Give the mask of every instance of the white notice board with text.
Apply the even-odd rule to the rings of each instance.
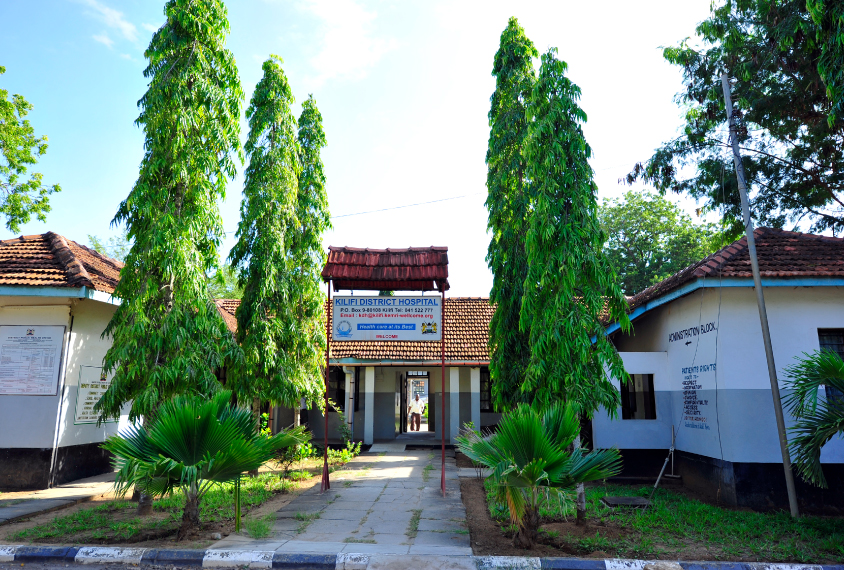
[[[27,395],[40,396],[57,394],[65,327],[33,325],[25,326],[0,325],[0,395]]]

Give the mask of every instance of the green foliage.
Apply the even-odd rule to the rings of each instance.
[[[826,93],[831,103],[828,119],[828,124],[833,127],[837,120],[844,118],[844,4],[835,0],[806,0],[806,7],[818,29],[816,37],[821,50],[821,55],[818,61],[818,71],[826,86]]]
[[[362,442],[355,443],[351,441],[346,441],[345,447],[339,450],[328,448],[328,459],[330,464],[339,464],[341,465],[347,463],[360,454],[361,446]]]
[[[344,443],[348,444],[353,442],[353,434],[347,422],[346,416],[342,409],[330,398],[328,400],[329,405],[337,414],[338,426],[338,430]]]
[[[213,274],[208,277],[207,284],[209,295],[214,299],[241,299],[243,295],[243,288],[238,284],[239,279],[237,271],[228,263],[223,263]]]
[[[583,135],[581,125],[587,118],[577,104],[581,90],[565,76],[566,64],[555,57],[556,50],[552,48],[542,56],[542,64],[529,109],[529,131],[526,145],[527,175],[532,181],[531,213],[526,236],[528,270],[522,302],[520,325],[522,331],[529,332],[530,360],[521,392],[541,408],[562,400],[570,403],[577,413],[590,417],[600,405],[614,414],[620,402],[618,391],[611,383],[604,370],[624,382],[628,377],[616,349],[605,335],[601,315],[629,330],[625,299],[614,271],[602,247],[605,239],[597,217],[596,190],[588,160],[592,153]]]
[[[105,541],[135,542],[149,540],[150,536],[167,536],[173,533],[180,519],[186,503],[184,493],[178,488],[174,493],[155,501],[152,506],[157,513],[167,515],[163,519],[156,517],[120,517],[124,520],[115,520],[121,512],[130,511],[134,513],[137,509],[136,503],[126,500],[109,501],[104,504],[82,509],[70,515],[58,515],[50,521],[15,533],[9,537],[14,540],[55,541],[82,543]],[[257,507],[279,494],[288,492],[296,486],[288,480],[274,473],[263,473],[256,477],[244,478],[241,482],[241,502],[246,509]],[[199,509],[201,521],[212,522],[231,521],[234,517],[233,493],[235,482],[230,482],[211,487],[204,497]]]
[[[797,357],[797,362],[786,368],[785,387],[790,390],[783,400],[784,407],[790,411],[797,421],[789,431],[791,435],[789,446],[795,467],[807,482],[822,487],[827,487],[821,464],[821,448],[836,435],[844,438],[844,360],[835,352],[828,350],[820,350],[810,354],[804,353],[802,358]],[[826,388],[825,397],[819,400],[818,393],[822,385]]]
[[[199,522],[199,505],[203,497],[213,485],[238,480],[243,472],[256,469],[272,458],[278,449],[304,443],[309,437],[301,427],[269,437],[260,434],[249,410],[235,407],[231,404],[232,392],[222,390],[210,399],[194,396],[177,396],[161,405],[150,427],[132,426],[122,434],[110,437],[101,447],[114,455],[114,465],[117,470],[115,488],[119,496],[136,487],[150,496],[159,497],[171,494],[178,487],[186,496],[184,524],[180,534]]]
[[[250,161],[246,171],[237,242],[229,254],[232,265],[239,273],[239,284],[243,290],[242,301],[236,312],[238,323],[237,339],[243,353],[231,369],[230,382],[239,398],[251,400],[257,398],[290,406],[303,397],[313,401],[321,395],[323,387],[321,368],[325,346],[324,314],[319,276],[322,259],[320,236],[329,225],[320,150],[325,144],[319,113],[312,98],[305,102],[298,128],[290,108],[294,97],[277,55],[263,63],[264,76],[257,85],[247,112],[250,132],[245,148]]]
[[[540,500],[549,501],[580,483],[608,478],[619,473],[621,469],[621,458],[617,449],[588,451],[572,446],[581,429],[574,405],[556,402],[541,414],[524,403],[503,415],[495,432],[485,436],[473,431],[467,431],[457,437],[457,447],[470,459],[487,467],[491,472],[489,477],[495,487],[498,499],[507,505],[511,522],[520,528],[513,543],[524,548],[530,548],[537,538]]]
[[[131,244],[125,231],[119,235],[111,237],[105,240],[100,239],[99,236],[88,234],[89,247],[101,254],[119,261],[124,261],[131,247]]]
[[[489,117],[490,133],[486,160],[488,168],[487,181],[488,196],[486,202],[489,213],[488,228],[492,235],[486,259],[494,278],[489,302],[497,307],[489,324],[490,368],[493,404],[497,410],[503,410],[527,398],[520,388],[529,358],[528,335],[518,327],[527,267],[525,248],[530,195],[530,188],[523,151],[528,128],[526,107],[535,79],[533,60],[539,54],[515,18],[510,18],[507,28],[501,34],[499,49],[495,55],[492,74],[496,79],[496,88],[491,98]]]
[[[730,145],[724,124],[726,119],[720,76],[726,70],[734,80],[732,92],[752,213],[760,225],[777,227],[811,220],[811,231],[831,230],[836,233],[844,228],[844,145],[844,119],[840,112],[842,65],[840,2],[807,1],[810,8],[822,19],[821,28],[811,19],[806,0],[730,0],[714,6],[709,18],[697,26],[695,43],[686,40],[663,51],[666,60],[682,69],[685,89],[675,99],[685,111],[685,123],[680,136],[663,144],[645,164],[637,164],[627,177],[628,183],[638,179],[652,183],[660,192],[671,191],[683,193],[703,202],[705,211],[720,211],[736,232],[743,231],[740,202]]]
[[[697,224],[676,205],[659,195],[645,191],[639,192],[630,190],[620,199],[609,199],[599,206],[598,214],[601,228],[608,239],[604,247],[610,263],[615,269],[625,294],[632,295],[670,276],[718,249],[720,241],[713,224]]]
[[[787,510],[758,512],[721,507],[690,498],[684,493],[661,488],[657,490],[652,504],[647,510],[610,508],[601,501],[606,496],[628,496],[649,497],[653,490],[652,486],[633,487],[607,484],[586,487],[586,494],[590,514],[590,533],[564,533],[554,543],[568,556],[586,556],[598,549],[604,551],[607,558],[686,560],[703,550],[711,560],[823,563],[836,563],[844,557],[844,521],[841,517],[811,516],[791,517]],[[547,501],[541,497],[539,508],[541,519],[548,522],[562,521],[574,514],[574,504],[566,504],[561,514],[557,500]],[[502,531],[510,522],[506,504],[498,499],[492,482],[487,480],[487,503],[492,518],[501,523]],[[607,541],[606,532],[616,528],[616,536]]]
[[[144,55],[150,63],[144,72],[150,86],[139,102],[141,112],[136,123],[144,129],[145,151],[137,180],[128,197],[120,205],[113,222],[126,228],[132,245],[114,295],[121,300],[103,335],[113,339],[104,361],[105,371],[113,374],[112,383],[96,406],[101,419],[119,416],[122,406],[131,401],[130,419],[153,414],[159,403],[179,393],[212,394],[220,388],[216,373],[228,358],[234,358],[236,345],[209,294],[206,275],[218,269],[218,249],[224,232],[217,202],[224,197],[226,184],[235,174],[234,156],[240,155],[239,124],[243,94],[233,55],[224,46],[229,27],[225,8],[221,0],[170,0],[163,9],[167,20],[154,35]]]
[[[46,221],[46,215],[51,209],[48,198],[50,194],[61,191],[60,185],[46,186],[42,184],[42,174],[33,172],[27,177],[27,168],[37,163],[38,158],[47,152],[47,136],[35,137],[34,129],[25,117],[34,107],[19,94],[14,94],[9,101],[9,91],[0,88],[0,167],[0,214],[4,215],[6,228],[16,234],[20,229],[20,225],[29,222],[34,214],[39,221]],[[6,72],[6,68],[0,65],[0,77]]]

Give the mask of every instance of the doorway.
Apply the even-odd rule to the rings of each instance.
[[[429,374],[427,371],[409,370],[403,376],[401,393],[403,418],[402,419],[402,432],[406,433],[410,431],[410,418],[409,409],[418,396],[421,403],[422,414],[419,429],[420,432],[429,432],[429,426],[427,408],[429,401]]]

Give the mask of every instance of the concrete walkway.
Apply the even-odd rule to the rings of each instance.
[[[71,482],[54,488],[35,491],[0,493],[0,525],[9,522],[44,512],[48,512],[73,505],[112,492],[115,475],[113,472]]]
[[[453,456],[446,458],[446,474],[447,496],[443,498],[440,488],[440,453],[425,450],[417,451],[370,453],[357,457],[342,470],[331,474],[331,490],[321,495],[319,485],[301,495],[277,512],[272,536],[259,540],[234,534],[214,544],[211,549],[272,551],[280,553],[345,553],[411,555],[472,556],[465,510],[461,500],[458,477]]]

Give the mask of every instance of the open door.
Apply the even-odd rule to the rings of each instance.
[[[407,385],[407,379],[405,375],[401,373],[400,377],[401,395],[401,432],[405,434],[408,430],[408,407],[407,392],[408,394]]]

